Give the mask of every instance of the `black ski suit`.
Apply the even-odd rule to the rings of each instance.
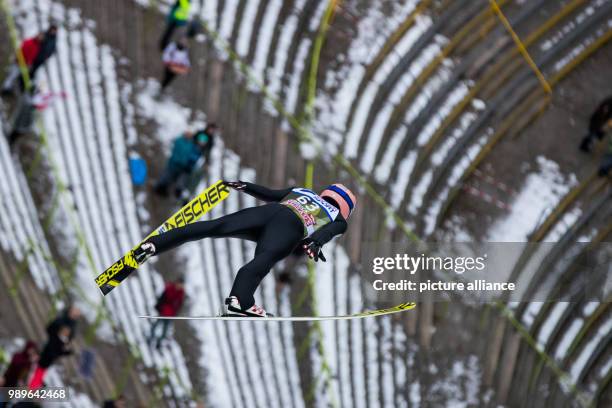
[[[304,226],[300,218],[289,208],[279,202],[291,192],[292,188],[274,190],[250,183],[245,183],[246,187],[243,191],[258,199],[268,202],[268,204],[256,207],[247,208],[211,221],[203,221],[177,228],[149,239],[155,246],[155,256],[187,242],[208,238],[221,238],[230,237],[250,240],[257,243],[254,258],[239,270],[229,296],[237,296],[243,310],[255,305],[254,293],[262,280],[270,271],[274,265],[292,253],[305,237]],[[321,246],[331,240],[334,236],[342,234],[346,231],[347,223],[339,213],[337,218],[314,232],[309,238]]]

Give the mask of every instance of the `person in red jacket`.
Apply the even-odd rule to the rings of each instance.
[[[30,380],[29,387],[32,391],[44,387],[44,379],[50,366],[57,362],[61,357],[73,354],[71,342],[72,338],[74,332],[69,325],[62,323],[57,327],[53,327],[54,321],[47,329],[49,334],[49,338],[42,351],[36,368]]]
[[[52,24],[46,31],[42,32],[31,38],[24,40],[21,45],[20,50],[27,68],[30,80],[33,81],[37,70],[55,53],[56,49],[58,27]],[[21,77],[20,62],[18,57],[14,64],[10,67],[9,72],[2,86],[2,95],[12,95],[15,82]],[[21,90],[25,89],[22,77],[20,81]]]
[[[24,40],[21,46],[21,51],[24,58],[24,62],[28,67],[32,66],[41,49],[42,42],[44,38],[44,33],[40,33],[34,37]]]
[[[184,285],[184,280],[182,277],[172,282],[167,282],[164,290],[157,300],[155,307],[159,314],[159,316],[168,317],[172,317],[177,316],[183,305],[185,296]],[[149,338],[149,343],[156,343],[156,348],[159,349],[163,340],[165,339],[170,324],[170,320],[156,319],[152,326]],[[157,327],[161,325],[162,327],[160,336],[156,336]]]
[[[29,71],[40,52],[45,33],[41,32],[35,36],[27,39],[22,42],[20,49],[26,65]],[[8,74],[2,86],[2,94],[12,94],[13,89],[15,82],[21,74],[18,58],[14,64],[10,66]]]
[[[32,341],[28,341],[22,351],[14,354],[10,362],[3,375],[5,381],[4,383],[4,387],[21,387],[27,385],[27,379],[34,365],[38,362],[39,356],[39,352],[36,343]]]

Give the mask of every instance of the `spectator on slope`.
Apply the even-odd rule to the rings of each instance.
[[[21,50],[23,54],[25,63],[27,67],[29,76],[29,80],[33,83],[37,70],[56,52],[57,42],[57,25],[51,25],[45,32],[25,41],[22,45]],[[20,76],[21,72],[18,64],[11,72],[3,85],[2,94],[11,94],[16,79],[20,77],[20,87],[22,91],[25,87],[24,79]]]
[[[65,97],[63,93],[57,94],[46,92],[41,92],[36,85],[32,85],[30,89],[25,91],[20,97],[16,107],[11,121],[12,125],[9,135],[9,144],[13,145],[17,139],[21,136],[34,133],[33,126],[36,120],[37,112],[42,112],[48,107],[54,97],[58,96]]]
[[[48,340],[41,354],[38,365],[30,382],[30,389],[39,388],[43,383],[44,377],[48,368],[61,356],[71,354],[70,344],[76,332],[78,320],[81,314],[80,310],[74,305],[70,305],[47,326]]]
[[[45,34],[43,31],[35,36],[27,39],[23,41],[20,47],[21,55],[23,56],[23,60],[29,72],[41,49]],[[13,93],[15,82],[21,77],[21,72],[19,64],[19,57],[17,57],[14,63],[9,68],[7,76],[4,81],[2,87],[2,95],[9,95]]]
[[[191,66],[189,56],[187,40],[184,37],[175,42],[171,42],[164,50],[162,58],[164,66],[164,75],[161,84],[161,88],[160,92],[163,92],[170,83],[175,79],[177,75],[186,75],[189,71]]]
[[[49,333],[49,338],[43,349],[40,358],[29,385],[29,389],[37,389],[43,386],[44,378],[49,367],[61,357],[67,355],[72,354],[71,343],[71,338],[74,334],[69,325],[62,324],[56,327],[55,326],[53,332],[50,331],[51,325],[47,330]]]
[[[39,358],[38,346],[32,341],[28,341],[22,351],[14,354],[8,366],[3,375],[4,379],[4,387],[21,387],[27,385],[27,380],[33,367],[37,362]]]
[[[612,95],[600,103],[598,107],[592,115],[590,119],[589,128],[589,132],[583,139],[580,145],[580,149],[585,152],[591,152],[595,139],[602,140],[605,134],[606,127],[611,127],[609,122],[612,120]]]
[[[81,315],[81,310],[74,305],[70,305],[61,313],[48,325],[47,329],[47,333],[50,337],[54,336],[58,332],[60,327],[65,326],[70,327],[70,340],[72,340],[77,330],[78,320]]]
[[[183,278],[179,278],[173,282],[167,282],[164,290],[157,300],[155,307],[159,314],[159,316],[168,317],[172,317],[177,316],[183,306],[185,295]],[[156,343],[156,348],[159,349],[163,340],[166,338],[170,322],[169,320],[156,319],[152,325],[149,337],[149,343],[151,344]],[[156,335],[157,327],[162,326],[161,332],[159,336]]]
[[[212,134],[207,133],[186,131],[184,134],[175,139],[170,157],[167,162],[164,172],[153,188],[157,194],[164,196],[168,196],[168,188],[174,184],[176,197],[180,197],[184,188],[185,178],[189,176],[193,171],[197,163],[204,153],[209,156],[212,145]]]
[[[176,28],[186,25],[188,20],[191,6],[191,0],[177,0],[171,8],[166,18],[166,28],[160,40],[160,49],[161,51],[165,50],[169,43]]]
[[[184,206],[194,196],[197,188],[204,175],[207,171],[210,163],[210,157],[214,143],[215,138],[219,127],[214,123],[209,123],[206,127],[195,132],[194,139],[201,151],[201,155],[194,165],[194,168],[185,176],[184,189],[180,182],[176,189],[181,189],[180,194],[177,190],[177,193],[183,202]]]

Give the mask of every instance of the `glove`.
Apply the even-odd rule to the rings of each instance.
[[[224,185],[225,185],[229,187],[238,191],[245,191],[247,184],[241,181],[223,181]]]
[[[303,243],[302,247],[308,256],[316,262],[320,259],[324,262],[326,262],[326,259],[321,249],[323,247],[314,241],[310,240]]]

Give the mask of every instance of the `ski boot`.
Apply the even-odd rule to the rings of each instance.
[[[149,242],[145,242],[133,251],[133,255],[136,262],[140,265],[147,261],[149,258],[155,254],[155,248],[154,244]]]
[[[261,306],[254,305],[248,309],[244,310],[241,307],[237,297],[235,296],[231,296],[225,299],[225,302],[221,315],[224,316],[255,317],[273,317],[273,315],[266,312]]]

